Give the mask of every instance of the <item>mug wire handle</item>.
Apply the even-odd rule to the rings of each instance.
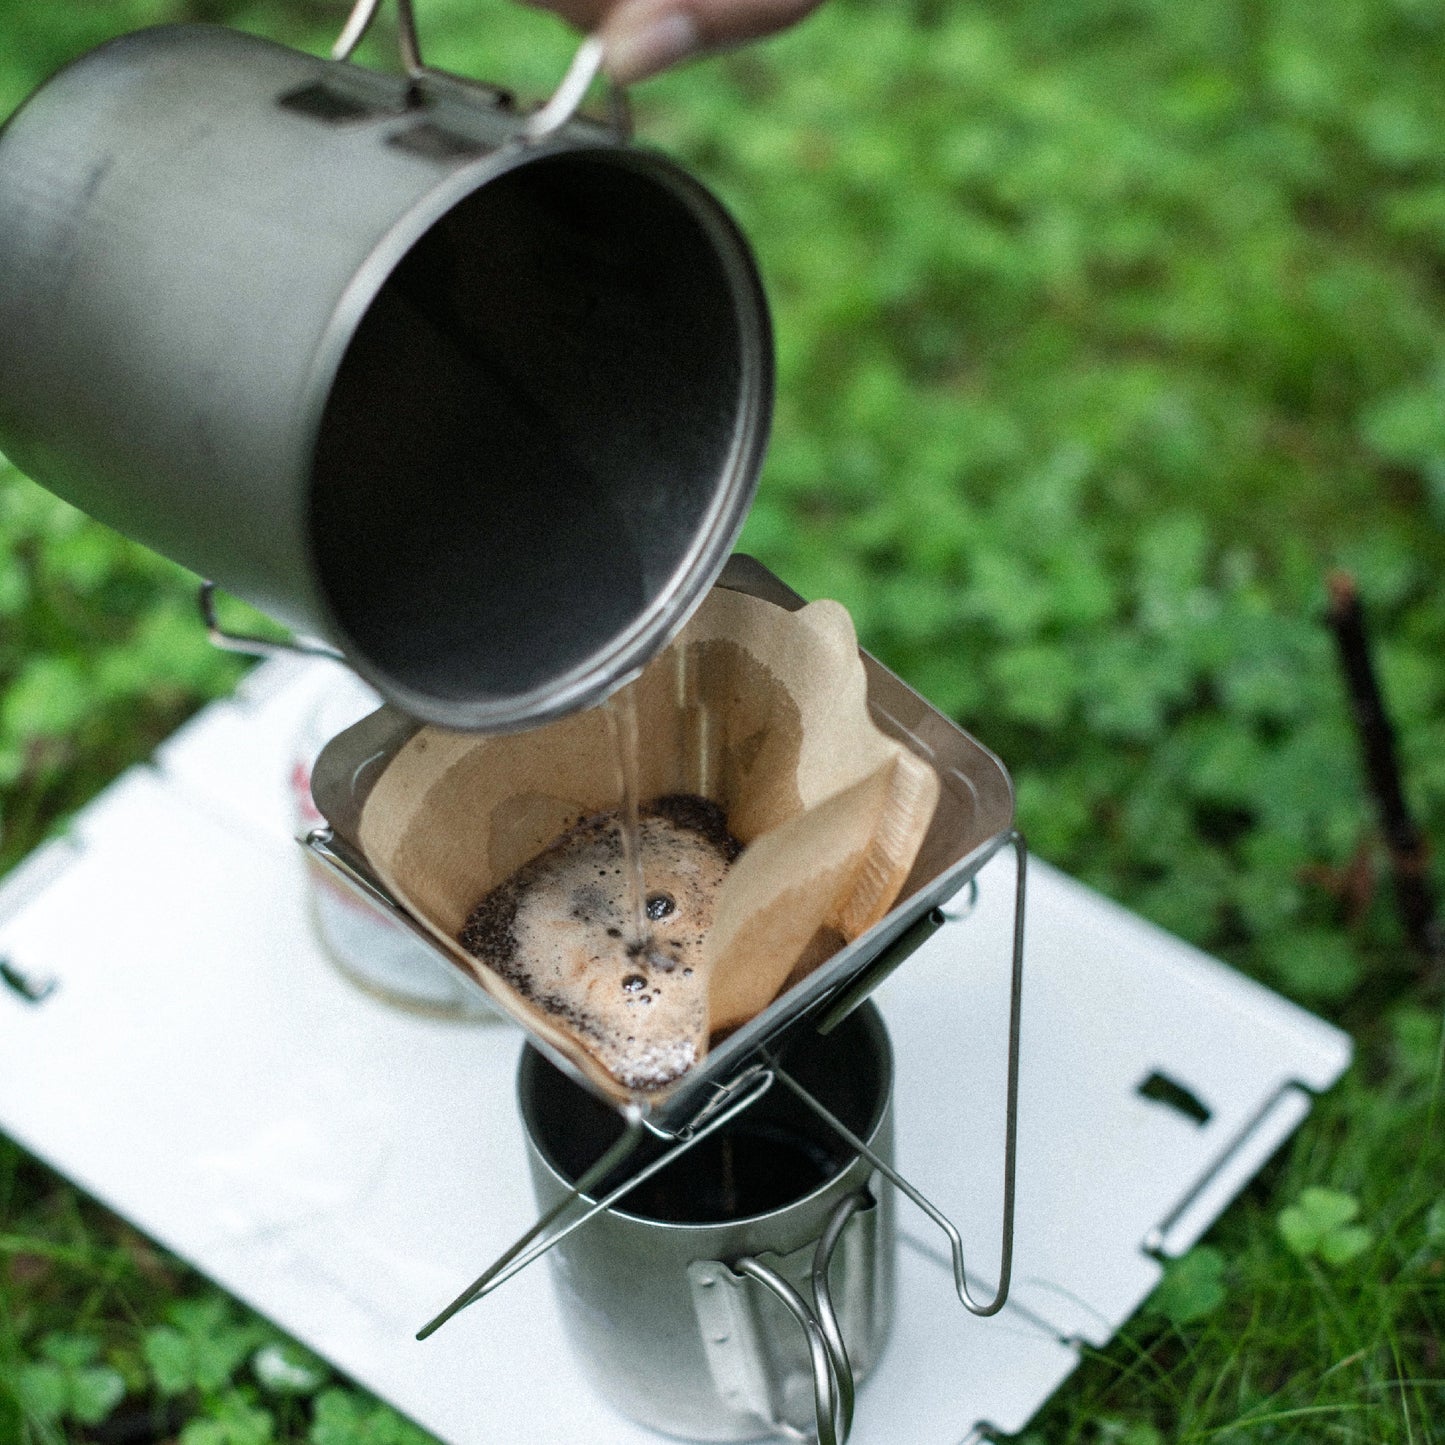
[[[818,1243],[812,1266],[813,1309],[787,1280],[753,1256],[737,1260],[733,1272],[753,1279],[773,1293],[804,1329],[812,1365],[817,1445],[846,1445],[852,1430],[856,1392],[854,1377],[832,1299],[828,1269],[847,1222],[871,1199],[860,1191],[838,1203]]]
[[[563,78],[548,101],[532,113],[523,126],[522,138],[529,143],[540,142],[562,128],[574,117],[591,86],[600,73],[605,56],[601,39],[593,34],[583,38]],[[426,65],[422,57],[412,0],[396,0],[400,57],[407,73],[413,80],[449,74]],[[332,49],[332,60],[347,61],[370,29],[383,0],[357,0]],[[611,126],[624,140],[631,135],[631,113],[624,89],[609,81],[608,109]]]

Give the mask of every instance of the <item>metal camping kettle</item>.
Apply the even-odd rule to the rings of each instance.
[[[589,41],[549,105],[526,111],[502,91],[423,66],[408,1],[400,0],[404,75],[373,73],[347,60],[380,1],[362,0],[329,61],[231,30],[185,24],[125,35],[78,59],[37,91],[0,131],[0,451],[58,495],[343,653],[356,670],[411,716],[452,727],[502,731],[529,726],[598,701],[639,670],[685,620],[727,558],[751,501],[770,423],[773,380],[769,314],[748,246],[715,197],[674,163],[631,145],[621,104],[601,123],[574,114],[601,60]]]

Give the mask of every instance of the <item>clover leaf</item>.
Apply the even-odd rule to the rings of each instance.
[[[205,1417],[192,1420],[181,1432],[179,1445],[271,1445],[275,1438],[275,1421],[270,1413],[253,1405],[245,1396],[233,1391],[222,1395],[209,1405]]]
[[[88,1335],[50,1333],[40,1343],[41,1360],[22,1366],[19,1377],[19,1393],[22,1404],[32,1416],[50,1425],[66,1418],[84,1425],[95,1425],[107,1418],[127,1392],[124,1379],[116,1370],[96,1362],[102,1348],[98,1340]]]
[[[167,1312],[168,1324],[146,1330],[141,1348],[159,1392],[165,1396],[178,1396],[194,1390],[207,1394],[224,1388],[257,1343],[258,1327],[238,1320],[230,1303],[219,1295],[175,1303]]]
[[[1368,1249],[1374,1240],[1371,1229],[1354,1222],[1360,1212],[1359,1201],[1351,1195],[1330,1189],[1314,1186],[1304,1189],[1296,1203],[1282,1210],[1278,1220],[1278,1229],[1287,1247],[1300,1259],[1316,1258],[1331,1266],[1338,1267],[1348,1263]]]
[[[1225,1261],[1219,1250],[1200,1245],[1180,1258],[1167,1262],[1163,1276],[1149,1301],[1150,1308],[1177,1327],[1203,1318],[1222,1305],[1227,1293],[1223,1281]]]
[[[430,1437],[388,1407],[338,1388],[332,1388],[319,1395],[315,1402],[313,1421],[309,1437],[310,1445],[431,1445]]]

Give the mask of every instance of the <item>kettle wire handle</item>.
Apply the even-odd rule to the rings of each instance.
[[[567,70],[550,99],[527,119],[520,134],[527,143],[540,142],[562,128],[575,116],[590,87],[601,72],[605,51],[601,39],[591,34],[582,40]],[[396,0],[400,57],[407,74],[414,80],[448,73],[430,68],[423,61],[412,0]],[[357,0],[331,51],[332,60],[348,61],[369,30],[380,9],[383,0]],[[609,84],[609,123],[623,140],[631,138],[631,115],[625,91],[614,82]]]

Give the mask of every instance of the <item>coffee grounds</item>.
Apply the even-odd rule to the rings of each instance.
[[[725,811],[718,804],[700,795],[679,793],[660,797],[642,810],[643,816],[656,816],[664,818],[678,828],[695,833],[716,849],[728,863],[734,862],[743,850],[743,844],[729,832]]]
[[[695,1063],[704,1046],[707,1023],[706,979],[697,967],[711,922],[717,887],[743,847],[728,829],[724,810],[696,794],[663,796],[640,810],[640,833],[648,898],[665,899],[668,906],[649,911],[650,938],[643,942],[624,936],[630,924],[619,816],[615,811],[585,817],[481,899],[458,935],[462,946],[497,972],[523,996],[573,1030],[617,1079],[629,1088],[650,1089],[672,1082]]]

